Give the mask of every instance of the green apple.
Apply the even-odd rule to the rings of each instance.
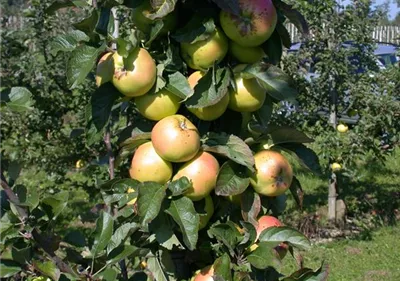
[[[198,70],[205,70],[211,67],[216,63],[218,63],[223,60],[228,50],[228,40],[223,32],[218,28],[216,28],[215,32],[207,39],[195,42],[196,43],[187,43],[185,42],[181,43],[181,53],[183,58],[190,68]]]
[[[154,94],[146,94],[135,98],[134,102],[140,114],[146,118],[151,120],[158,121],[168,116],[173,115],[179,110],[181,99],[172,93],[165,89],[161,89],[161,90]]]
[[[153,59],[146,49],[142,48],[136,48],[133,52],[129,54],[127,58],[125,59],[116,52],[113,56],[115,70],[112,81],[115,87],[124,95],[130,97],[137,97],[146,94],[153,86],[156,80],[156,65]]]
[[[258,62],[264,57],[265,57],[265,54],[262,48],[258,46],[252,47],[244,47],[240,45],[233,41],[231,41],[229,46],[230,48],[230,52],[235,59],[241,63],[252,64]]]

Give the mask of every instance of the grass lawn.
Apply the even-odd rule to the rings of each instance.
[[[304,253],[304,266],[315,269],[319,267],[322,260],[326,261],[330,267],[329,281],[367,281],[371,280],[392,281],[400,280],[400,224],[396,223],[394,210],[400,210],[400,147],[394,152],[387,160],[385,166],[369,163],[363,166],[358,177],[354,179],[343,181],[339,187],[340,197],[345,199],[351,218],[361,221],[366,219],[366,215],[372,211],[378,214],[375,218],[375,225],[368,224],[363,225],[366,232],[354,238],[339,240],[327,243],[314,245],[309,252]],[[298,171],[297,175],[305,191],[304,204],[306,213],[312,213],[327,204],[328,180]],[[289,195],[288,208],[284,215],[283,220],[293,218],[300,219],[303,215],[296,208]],[[288,255],[281,272],[288,274],[296,269],[295,260]],[[380,227],[382,222],[394,224],[392,226]]]
[[[354,240],[345,240],[323,244],[314,245],[309,252],[304,253],[304,266],[315,269],[319,267],[322,260],[324,260],[329,264],[330,272],[328,280],[333,281],[372,281],[376,280],[387,281],[400,281],[400,226],[395,227],[384,227],[377,231],[372,233],[372,240],[368,241]],[[289,254],[284,261],[283,273],[288,274],[296,269],[296,265],[294,260]]]

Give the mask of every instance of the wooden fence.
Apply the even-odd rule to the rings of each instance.
[[[400,45],[400,26],[379,26],[374,29],[372,36],[378,42],[382,42],[391,43],[395,44]],[[24,18],[17,16],[13,16],[6,18],[2,18],[2,27],[9,29],[16,30],[20,30],[24,28]],[[293,24],[289,23],[286,26],[288,30],[291,37],[291,42],[297,42],[301,41],[301,35],[297,28]]]
[[[377,41],[378,42],[390,43],[400,45],[400,26],[377,26],[374,30],[372,34],[373,39]],[[299,42],[303,39],[301,39],[301,34],[298,30],[292,23],[289,23],[285,25],[288,30],[291,38],[292,43],[293,42]]]

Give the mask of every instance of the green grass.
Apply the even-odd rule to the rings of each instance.
[[[304,253],[304,266],[316,269],[321,265],[321,261],[325,260],[330,266],[329,281],[367,281],[371,280],[390,281],[400,280],[400,226],[396,220],[395,209],[400,209],[400,148],[397,148],[388,158],[385,165],[380,164],[373,161],[360,164],[360,171],[357,177],[349,179],[339,176],[339,197],[345,200],[348,210],[348,214],[354,220],[368,222],[363,224],[364,231],[357,237],[321,244],[314,245],[310,251]],[[313,176],[295,167],[296,174],[302,185],[305,193],[304,200],[304,212],[299,212],[289,195],[288,208],[283,217],[283,221],[296,221],[302,218],[305,214],[309,214],[314,212],[327,204],[328,182],[326,178]],[[296,270],[296,264],[289,254],[285,259],[282,270],[286,275]],[[375,218],[370,213],[375,210],[378,214]]]
[[[308,252],[304,253],[304,266],[315,269],[319,267],[323,259],[329,264],[330,271],[328,280],[333,281],[372,281],[376,280],[385,281],[396,281],[400,280],[400,227],[384,227],[377,231],[372,233],[372,240],[368,241],[352,240],[346,240],[315,245]],[[296,265],[294,259],[289,255],[285,258],[282,270],[283,274],[288,274],[296,270]]]
[[[400,147],[397,148],[387,159],[384,165],[373,160],[359,164],[357,168],[358,173],[353,177],[348,177],[338,174],[338,199],[343,199],[346,203],[349,216],[354,217],[375,211],[382,216],[379,219],[393,225],[395,219],[393,210],[400,209]],[[316,211],[327,204],[328,192],[328,175],[318,177],[307,172],[303,169],[295,165],[294,169],[296,176],[299,180],[304,190],[304,212],[311,213]],[[296,220],[303,215],[298,211],[292,198],[288,195],[288,207],[283,218],[287,220]]]

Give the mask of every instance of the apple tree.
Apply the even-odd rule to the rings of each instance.
[[[134,1],[54,1],[45,11],[53,13],[62,8],[80,9],[86,16],[78,22],[71,23],[71,30],[55,37],[53,43],[69,56],[66,65],[66,83],[72,90],[89,81],[96,87],[85,107],[85,142],[88,147],[105,143],[109,180],[98,180],[96,192],[103,199],[95,207],[95,223],[85,228],[84,220],[80,213],[76,224],[60,223],[64,213],[70,208],[71,193],[65,190],[40,196],[36,189],[14,184],[19,172],[10,168],[1,172],[1,277],[16,280],[187,280],[327,280],[327,264],[315,270],[305,267],[301,261],[301,252],[310,249],[311,243],[301,232],[285,225],[277,218],[285,210],[287,194],[291,194],[301,209],[303,191],[293,172],[292,165],[282,152],[290,153],[306,168],[317,173],[320,169],[317,156],[308,146],[313,140],[297,129],[272,122],[274,104],[284,100],[296,100],[297,92],[290,77],[280,67],[283,46],[290,46],[288,33],[283,24],[288,19],[307,35],[308,27],[301,14],[283,1],[258,0],[246,1],[221,0],[205,1],[186,0]],[[31,93],[23,87],[13,87],[2,92],[2,109],[22,113],[32,107]],[[289,255],[298,260],[299,269],[288,276],[281,274],[281,265]]]

